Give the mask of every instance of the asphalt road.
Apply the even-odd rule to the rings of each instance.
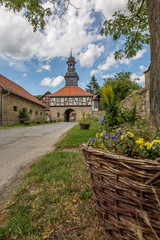
[[[55,145],[65,134],[68,130],[77,123],[71,122],[59,122],[61,123],[43,125],[31,127],[16,128],[8,129],[0,129],[0,198],[3,190],[4,190],[4,186],[8,183],[12,184],[12,180],[17,176],[23,172],[25,168],[39,157],[45,154],[54,150]]]

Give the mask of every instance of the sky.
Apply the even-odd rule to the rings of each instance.
[[[71,48],[76,61],[76,70],[79,76],[79,87],[85,89],[90,80],[92,75],[95,75],[100,86],[103,86],[104,78],[113,77],[116,73],[123,72],[132,72],[131,76],[133,80],[139,78],[138,83],[144,86],[144,71],[149,67],[150,61],[150,51],[149,46],[145,45],[143,49],[137,52],[137,55],[130,60],[126,59],[116,61],[114,58],[114,51],[123,47],[124,41],[122,38],[117,41],[113,41],[112,36],[105,37],[100,35],[100,31],[103,26],[104,20],[111,18],[113,13],[117,10],[126,9],[127,0],[72,0],[74,6],[70,6],[65,16],[61,19],[55,15],[47,19],[47,23],[44,30],[39,30],[33,33],[33,28],[24,16],[24,12],[15,13],[6,9],[0,5],[0,74],[8,78],[21,86],[33,95],[42,95],[49,90],[52,94],[65,86],[64,76],[67,71],[67,66],[66,61],[70,54]],[[48,2],[44,7],[51,7]]]

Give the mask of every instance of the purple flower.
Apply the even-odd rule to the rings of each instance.
[[[111,143],[106,144],[110,147],[111,147]]]
[[[112,141],[116,141],[117,139],[117,137],[116,136],[112,136],[111,139]]]
[[[94,138],[90,138],[90,140],[93,144],[95,141],[95,139]]]
[[[118,132],[118,137],[122,137],[120,136],[125,135],[121,132],[122,131]]]
[[[104,117],[101,117],[98,122],[99,123],[101,123],[104,119]]]
[[[103,137],[106,138],[108,137],[108,134],[104,134]]]
[[[107,122],[105,120],[104,124],[105,122],[105,128],[107,126]]]

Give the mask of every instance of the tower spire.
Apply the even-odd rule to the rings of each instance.
[[[67,63],[68,67],[67,71],[68,70],[65,75],[64,77],[66,82],[66,86],[78,86],[78,83],[79,77],[76,71],[75,66],[76,62],[74,57],[72,55],[72,48],[70,51],[70,56],[68,58]]]

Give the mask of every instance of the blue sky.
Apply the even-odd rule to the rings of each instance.
[[[75,7],[70,6],[66,16],[63,16],[64,20],[60,20],[57,16],[53,16],[49,19],[44,31],[38,31],[34,34],[32,27],[24,17],[23,12],[19,13],[14,13],[11,11],[7,11],[4,7],[0,6],[0,73],[21,86],[34,95],[43,94],[47,91],[54,92],[58,90],[64,86],[64,76],[67,70],[67,66],[66,62],[72,48],[73,55],[77,61],[76,70],[79,75],[79,86],[84,89],[91,79],[91,75],[95,75],[98,81],[101,86],[105,77],[111,77],[115,74],[122,71],[130,71],[132,74],[132,79],[139,78],[139,83],[144,85],[144,76],[143,72],[148,68],[150,61],[150,55],[149,46],[144,46],[143,50],[139,51],[133,59],[125,59],[118,61],[114,61],[114,51],[122,47],[124,42],[121,38],[119,41],[114,42],[111,36],[107,37],[102,37],[99,33],[105,19],[109,19],[116,10],[126,8],[127,0],[115,0],[111,1],[107,0],[74,0],[73,2]],[[53,7],[47,2],[45,6]]]

